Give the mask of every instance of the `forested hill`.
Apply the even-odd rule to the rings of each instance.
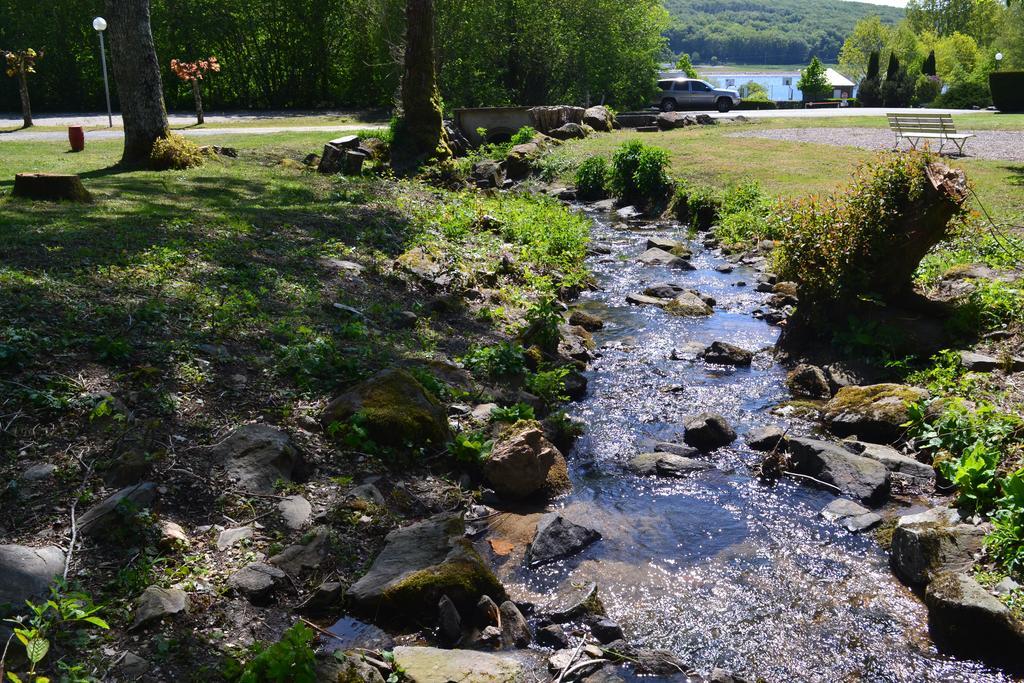
[[[695,62],[710,62],[714,56],[718,61],[749,64],[803,64],[815,55],[826,61],[835,61],[846,37],[859,19],[878,14],[886,23],[897,23],[904,15],[904,10],[899,8],[839,0],[663,0],[672,18],[672,26],[667,33],[671,49],[676,53],[686,52],[696,57]]]

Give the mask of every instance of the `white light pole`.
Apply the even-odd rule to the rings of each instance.
[[[998,71],[1004,56],[1003,53],[999,52],[995,54],[996,66],[996,71],[997,69]]]
[[[106,63],[105,58],[105,50],[103,34],[107,27],[107,21],[102,17],[96,17],[93,21],[92,26],[97,32],[99,37],[101,53],[101,59],[103,72],[106,101],[108,112],[108,127],[112,128],[112,113],[110,101],[109,88]]]

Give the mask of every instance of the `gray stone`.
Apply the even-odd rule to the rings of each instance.
[[[868,530],[881,523],[882,517],[859,504],[848,499],[838,498],[821,511],[822,517],[829,521],[834,522],[844,527],[853,534]]]
[[[736,433],[723,416],[711,413],[701,413],[701,414],[685,418],[683,424],[685,429],[684,442],[704,452],[709,452],[732,443],[737,437]]]
[[[663,454],[667,453],[688,458],[694,458],[700,454],[699,450],[689,445],[669,442],[657,442],[654,447],[655,454]]]
[[[627,469],[636,474],[643,476],[681,477],[713,468],[709,463],[689,457],[666,452],[656,452],[652,453],[643,453],[633,457],[627,464]]]
[[[720,341],[715,341],[704,350],[700,356],[705,362],[716,364],[737,366],[742,367],[750,366],[753,359],[753,353],[735,345]]]
[[[498,606],[491,597],[487,595],[482,595],[478,601],[476,607],[476,613],[479,625],[484,627],[489,626],[497,626],[500,622],[500,610]]]
[[[935,479],[935,470],[931,465],[920,462],[913,458],[902,454],[891,447],[882,445],[856,441],[843,442],[852,452],[878,461],[891,471],[909,477],[924,481],[931,481]]]
[[[6,604],[19,611],[24,607],[26,600],[37,601],[49,595],[49,588],[55,577],[62,576],[65,562],[65,553],[59,548],[54,546],[32,547],[10,544],[0,546],[0,609]]]
[[[228,549],[244,540],[251,539],[254,534],[254,528],[250,526],[226,529],[218,534],[217,545],[218,551],[223,551]]]
[[[155,586],[148,586],[139,598],[131,629],[140,628],[167,617],[189,611],[189,599],[187,594],[179,589],[166,589]]]
[[[1024,626],[1013,617],[1007,607],[965,573],[945,572],[936,576],[929,584],[924,595],[929,615],[929,631],[941,650],[956,656],[983,659],[997,665],[1021,669],[1020,653],[1024,650]]]
[[[667,650],[645,649],[639,649],[634,651],[632,655],[634,659],[636,672],[640,674],[659,676],[673,676],[685,673],[689,667],[673,653]]]
[[[305,543],[294,544],[287,547],[278,554],[270,558],[268,562],[284,571],[288,574],[296,577],[302,574],[305,570],[316,569],[328,556],[331,550],[331,539],[329,530],[321,527],[316,529],[309,537]]]
[[[570,122],[563,125],[548,132],[549,136],[558,140],[580,139],[587,136],[587,131],[585,127],[577,123]]]
[[[825,407],[825,419],[832,433],[842,437],[854,435],[876,443],[892,443],[902,437],[906,430],[901,426],[910,419],[908,407],[929,397],[929,392],[920,388],[894,384],[878,384],[866,386],[849,386],[841,388]]]
[[[819,367],[807,364],[801,364],[788,374],[786,383],[791,392],[795,397],[816,399],[829,399],[832,395],[831,385],[824,371]]]
[[[584,585],[569,584],[561,586],[553,599],[541,610],[555,623],[565,623],[577,620],[590,615],[606,615],[605,608],[598,594],[598,585],[592,582]]]
[[[331,611],[338,607],[343,596],[344,591],[341,583],[336,581],[330,581],[320,585],[306,601],[301,607],[308,613],[318,614]]]
[[[786,437],[784,430],[775,425],[761,428],[756,428],[747,433],[745,440],[748,446],[755,451],[769,452],[777,449],[784,445],[784,441]]]
[[[662,307],[666,305],[669,300],[638,293],[634,293],[626,296],[626,302],[635,305],[650,305]]]
[[[275,589],[288,576],[278,568],[262,563],[251,563],[229,577],[228,582],[229,586],[236,590],[254,604],[265,604]]]
[[[366,509],[371,506],[386,507],[386,501],[383,495],[377,487],[371,483],[355,486],[345,494],[343,501],[346,507],[357,509]]]
[[[282,516],[287,527],[294,530],[303,528],[308,522],[312,514],[312,506],[305,498],[299,495],[291,495],[278,502],[278,509]]]
[[[605,616],[596,616],[587,620],[587,625],[594,636],[601,644],[607,644],[624,638],[623,630],[618,623]]]
[[[677,256],[687,258],[692,254],[685,242],[661,237],[649,237],[646,244],[646,249],[658,249],[672,253]]]
[[[569,647],[569,640],[563,628],[558,624],[551,624],[537,629],[536,640],[538,645],[561,649]]]
[[[129,680],[135,680],[142,677],[150,670],[151,666],[150,662],[132,652],[126,652],[120,661],[117,668],[123,677]]]
[[[852,454],[838,444],[806,438],[790,438],[788,442],[793,471],[808,476],[835,487],[840,494],[850,496],[868,505],[880,505],[888,499],[890,488],[890,474],[883,464],[869,458]]]
[[[40,463],[30,467],[23,472],[20,477],[22,481],[33,483],[52,478],[57,466],[50,463]]]
[[[452,601],[446,595],[442,595],[438,603],[438,634],[442,643],[449,645],[454,645],[462,638],[462,621],[458,610]]]
[[[484,422],[489,421],[493,410],[499,408],[498,404],[494,403],[484,403],[486,404],[481,404],[474,407],[471,412],[471,417],[476,420]]]
[[[656,283],[647,287],[643,293],[646,296],[669,300],[677,296],[681,293],[687,290],[681,286],[673,283]]]
[[[638,256],[637,260],[644,265],[653,266],[675,268],[687,270],[692,270],[696,268],[687,260],[662,249],[656,248],[651,248]]]
[[[484,561],[465,537],[465,523],[459,514],[444,514],[389,532],[385,540],[385,547],[374,561],[368,572],[349,589],[348,598],[358,611],[385,619],[418,618],[433,622],[441,595],[447,595],[460,611],[470,614],[482,594],[503,601],[506,597],[504,590]]]
[[[1019,372],[1024,370],[1024,358],[1016,357],[1010,357],[1000,358],[971,351],[960,351],[959,354],[962,365],[967,371],[988,373],[998,370],[1007,370],[1011,372]]]
[[[269,493],[275,491],[275,485],[279,480],[292,481],[301,469],[302,459],[287,432],[264,424],[250,424],[239,427],[218,444],[212,447],[212,457],[223,465],[228,476],[239,488],[248,491]]]
[[[925,585],[938,573],[967,571],[973,564],[975,554],[981,551],[985,534],[981,527],[960,523],[959,514],[954,510],[946,508],[934,508],[925,512],[901,517],[894,531],[890,553],[890,564],[897,575],[911,585]]]
[[[582,122],[597,131],[602,132],[612,132],[614,125],[614,117],[606,107],[599,105],[587,108],[584,112]]]
[[[681,346],[674,348],[670,354],[670,360],[676,361],[685,360],[695,360],[705,349],[706,345],[700,342],[687,342]]]
[[[522,665],[516,660],[510,657],[468,650],[448,650],[426,647],[397,646],[393,652],[395,664],[402,670],[408,683],[449,683],[453,682],[476,683],[522,683],[525,676]]]
[[[361,659],[358,655],[336,652],[325,657],[318,657],[316,672],[316,680],[325,683],[385,683],[383,676],[375,667]]]
[[[713,311],[712,307],[703,299],[698,294],[688,291],[682,293],[675,298],[663,304],[665,311],[672,315],[679,317],[699,317],[712,315]]]
[[[576,524],[555,513],[551,513],[543,517],[538,524],[535,535],[527,551],[527,560],[532,567],[576,554],[601,538],[601,534],[595,530]]]
[[[516,605],[510,601],[505,601],[500,606],[502,641],[505,648],[523,648],[528,647],[532,640],[532,636],[528,623]]]
[[[149,482],[145,482],[123,488],[90,509],[78,519],[78,529],[84,536],[94,536],[106,530],[113,524],[119,523],[121,519],[117,512],[119,508],[137,510],[149,508],[155,501],[158,495],[157,484]]]

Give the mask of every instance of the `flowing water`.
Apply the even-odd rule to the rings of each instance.
[[[589,368],[589,395],[572,409],[589,427],[569,458],[575,491],[561,502],[567,518],[598,529],[604,538],[574,559],[538,569],[505,566],[506,579],[520,596],[541,602],[564,582],[596,581],[610,616],[621,623],[630,642],[672,650],[699,669],[723,668],[772,681],[998,681],[1007,679],[975,663],[940,656],[927,637],[927,612],[919,599],[892,576],[885,554],[870,535],[855,536],[820,519],[819,512],[834,498],[829,493],[787,481],[769,487],[756,481],[749,469],[760,457],[743,445],[743,433],[757,426],[782,423],[798,432],[811,430],[769,412],[789,395],[784,385],[785,372],[770,356],[779,331],[750,315],[768,296],[754,292],[755,271],[739,266],[730,275],[714,271],[723,259],[693,243],[695,272],[647,267],[634,262],[650,235],[686,239],[672,230],[634,231],[612,229],[606,215],[595,216],[594,240],[612,245],[612,255],[590,258],[600,289],[584,296],[581,305],[605,318],[605,328],[594,335],[600,355]],[[630,475],[622,467],[633,454],[651,451],[658,441],[681,441],[683,416],[708,411],[723,414],[741,435],[737,443],[710,456],[717,468],[681,479],[659,479]],[[708,318],[674,318],[654,307],[629,306],[624,297],[656,282],[674,282],[716,298],[715,314]],[[751,369],[726,369],[696,361],[670,361],[672,350],[690,342],[709,343],[719,339],[759,352]]]

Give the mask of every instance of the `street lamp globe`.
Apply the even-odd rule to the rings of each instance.
[[[999,52],[995,54],[995,57],[996,61],[1001,62],[1003,59],[1003,53]]]
[[[102,17],[96,17],[92,23],[94,30],[101,32],[107,28],[107,24],[106,20]]]

